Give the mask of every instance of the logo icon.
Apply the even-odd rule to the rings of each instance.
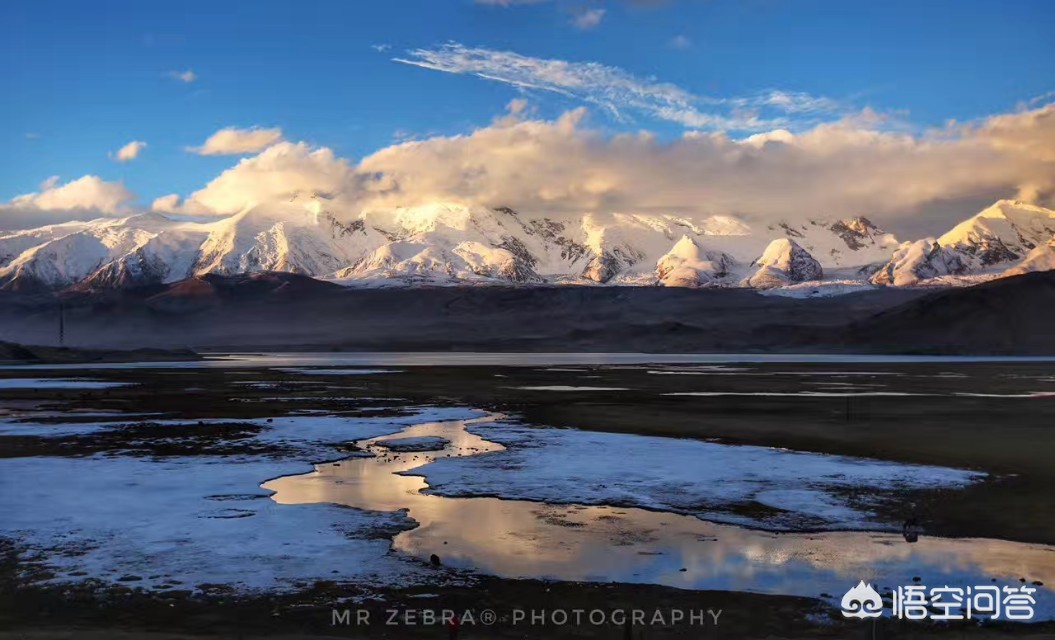
[[[873,587],[863,581],[846,592],[841,601],[842,613],[844,617],[853,618],[872,618],[881,616],[883,611],[883,602],[881,596]]]

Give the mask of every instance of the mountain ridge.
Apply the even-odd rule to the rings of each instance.
[[[760,288],[790,295],[821,295],[854,287],[964,284],[1046,268],[1055,263],[1046,247],[1055,246],[1055,210],[1003,199],[937,237],[901,242],[865,217],[778,223],[757,229],[736,218],[719,215],[696,219],[664,214],[588,213],[570,221],[526,215],[506,206],[487,208],[445,203],[342,215],[326,194],[295,194],[287,200],[249,207],[224,218],[194,218],[151,212],[120,218],[58,224],[0,235],[0,289],[15,291],[118,288],[177,281],[209,273],[228,275],[274,271],[306,275],[350,286],[393,286],[514,284],[617,285]]]

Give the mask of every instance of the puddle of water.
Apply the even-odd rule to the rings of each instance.
[[[1036,392],[1020,393],[1017,394],[1013,393],[1006,394],[984,393],[958,392],[953,395],[964,397],[995,398],[1036,398],[1055,397],[1055,392],[1045,391],[1034,391]]]
[[[334,503],[371,511],[405,510],[419,527],[396,535],[393,549],[424,559],[436,553],[445,565],[510,578],[540,578],[658,584],[689,589],[717,589],[818,597],[823,593],[839,596],[862,579],[885,589],[912,584],[915,576],[926,586],[1019,585],[1020,578],[1055,586],[1055,548],[996,540],[923,538],[910,545],[900,535],[868,532],[774,533],[703,521],[694,517],[641,509],[604,506],[556,505],[491,497],[448,497],[425,493],[429,484],[413,470],[439,459],[501,452],[505,447],[466,430],[466,424],[494,421],[494,415],[474,420],[427,423],[408,427],[399,433],[357,442],[374,456],[317,465],[313,473],[275,479],[262,485],[279,504]],[[442,451],[397,453],[379,444],[402,438],[442,438],[450,442]],[[1037,619],[1055,618],[1055,595],[1050,586],[1037,586]]]
[[[569,392],[582,391],[625,391],[629,389],[622,387],[579,386],[562,385],[543,385],[539,386],[526,386],[512,387],[520,390],[541,391]]]
[[[360,369],[338,368],[277,368],[276,370],[281,372],[308,375],[366,375],[392,373],[399,373],[399,370],[379,369]]]
[[[18,378],[10,378],[8,379],[0,379],[0,389],[104,389],[131,386],[132,383],[97,381],[77,379]]]
[[[675,392],[661,394],[665,396],[692,396],[697,397],[730,396],[780,397],[889,397],[912,396],[933,396],[937,394],[927,394],[903,392],[859,391],[810,391],[788,392],[754,392],[704,391],[699,392]]]

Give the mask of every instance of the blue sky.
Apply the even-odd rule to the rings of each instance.
[[[630,78],[650,92],[658,82],[677,88],[697,115],[715,113],[740,122],[745,109],[794,130],[869,108],[896,116],[899,125],[914,130],[1006,112],[1053,90],[1055,3],[1039,0],[950,0],[863,2],[828,0],[742,0],[492,3],[452,0],[369,2],[158,2],[8,1],[0,9],[0,70],[6,86],[0,106],[0,136],[6,149],[0,169],[0,201],[33,190],[52,174],[68,180],[87,174],[122,181],[145,202],[166,193],[195,191],[238,158],[204,156],[186,151],[222,127],[280,127],[286,138],[327,146],[352,161],[404,137],[462,133],[491,122],[512,98],[527,97],[536,115],[548,119],[581,104],[591,108],[591,123],[611,133],[647,129],[669,139],[697,126],[658,114],[651,94],[637,104],[607,86],[577,91],[558,86],[524,90],[512,84],[525,78],[506,75],[509,60],[493,60],[495,53],[512,52],[526,59],[600,64],[605,78]],[[482,52],[473,63],[499,69],[499,81],[480,78],[450,60],[468,50]],[[773,90],[800,97],[791,111],[756,105]],[[132,162],[119,163],[107,156],[134,139],[148,144]],[[726,128],[735,136],[756,132],[735,124],[700,127]],[[189,83],[173,75],[190,70],[195,76]]]

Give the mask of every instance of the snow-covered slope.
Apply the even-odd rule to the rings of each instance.
[[[1055,211],[1017,201],[1001,200],[955,227],[936,240],[944,248],[959,252],[968,269],[984,268],[997,264],[1013,262],[1023,257],[1036,246],[1048,243],[1055,235]]]
[[[1029,252],[1019,263],[1003,272],[1002,276],[1018,275],[1031,272],[1055,270],[1055,240],[1045,244],[1039,245]]]
[[[760,258],[752,263],[753,271],[742,281],[741,285],[762,289],[768,289],[801,282],[819,280],[823,278],[823,270],[820,264],[813,256],[794,241],[785,238],[772,241]]]
[[[447,203],[383,210],[353,211],[350,205],[321,194],[295,194],[281,201],[250,207],[230,216],[198,218],[150,213],[120,218],[48,226],[0,235],[0,288],[34,290],[70,287],[123,287],[178,280],[208,273],[230,274],[278,271],[308,275],[356,286],[516,283],[785,287],[828,278],[843,283],[913,285],[956,278],[993,277],[1013,271],[1050,268],[1052,251],[1040,249],[1053,239],[1055,212],[1031,205],[1002,200],[939,237],[902,244],[864,217],[752,228],[742,220],[726,216],[695,218],[664,214],[598,213],[556,217],[526,214],[507,207],[490,208]]]
[[[950,275],[959,275],[965,273],[966,267],[957,251],[943,248],[933,237],[906,243],[896,250],[891,260],[871,277],[872,284],[902,286],[915,285],[924,280]]]
[[[1001,200],[937,238],[930,238],[902,244],[890,259],[870,280],[875,284],[902,286],[933,283],[948,284],[969,284],[982,280],[1053,268],[1049,250],[1043,249],[1055,239],[1055,211],[1017,201]]]
[[[706,250],[687,235],[683,235],[670,251],[656,262],[656,273],[659,283],[666,286],[693,287],[724,283],[736,261],[726,253]]]
[[[889,260],[891,254],[900,244],[895,236],[882,230],[866,217],[855,217],[828,222],[814,218],[802,224],[781,223],[768,226],[769,238],[785,236],[807,251],[823,268],[832,270],[880,264]]]

